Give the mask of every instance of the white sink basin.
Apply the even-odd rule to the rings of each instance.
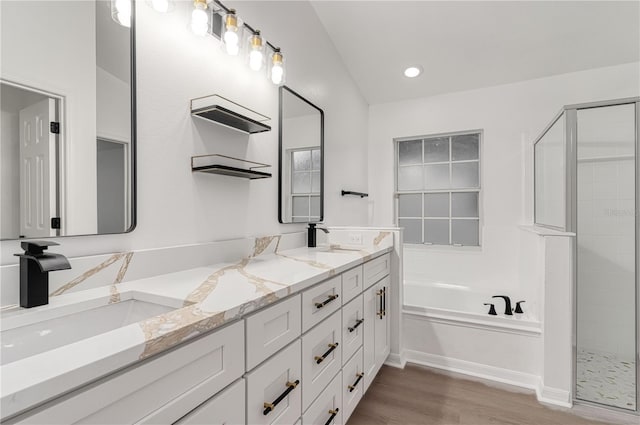
[[[12,314],[3,315],[0,333],[1,348],[0,353],[0,364],[4,365],[41,353],[126,326],[170,311],[183,306],[176,300],[166,299],[138,293],[123,293],[120,302],[109,304],[105,297],[59,306],[50,305],[30,310],[21,310]]]

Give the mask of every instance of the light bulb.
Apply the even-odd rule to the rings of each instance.
[[[228,29],[225,33],[223,37],[227,53],[236,56],[239,52],[239,48],[238,44],[239,38],[237,33],[233,30]]]
[[[282,82],[282,78],[284,73],[284,70],[281,64],[274,64],[271,70],[271,79],[274,84],[279,84]]]
[[[115,20],[120,24],[126,27],[131,27],[131,20],[132,8],[130,0],[115,0],[115,11],[113,15]]]
[[[200,3],[196,3],[196,7],[192,13],[191,24],[191,28],[193,32],[197,35],[206,35],[208,28],[208,15]]]
[[[270,77],[272,82],[277,85],[282,84],[284,80],[284,59],[282,54],[279,49],[276,49],[270,59],[271,64],[270,73]]]
[[[168,11],[169,7],[169,0],[151,0],[152,6],[154,10],[161,13],[165,13]]]
[[[251,69],[255,71],[259,71],[262,68],[263,56],[262,52],[259,50],[252,50],[249,54],[249,65]]]
[[[404,72],[404,75],[409,78],[414,78],[418,76],[422,73],[422,68],[419,66],[413,66],[406,68]]]

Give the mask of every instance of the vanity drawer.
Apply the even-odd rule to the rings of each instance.
[[[346,422],[362,398],[364,390],[364,376],[363,353],[363,348],[360,348],[356,353],[345,365],[342,372],[343,379],[342,392],[342,404],[344,409],[343,416],[344,421]]]
[[[246,318],[246,369],[250,370],[301,335],[301,298],[299,294],[282,302],[278,303]]]
[[[175,423],[177,425],[198,425],[202,424],[213,425],[236,425],[245,424],[245,379],[240,380],[203,404]],[[166,423],[164,422],[155,422],[158,423]]]
[[[364,281],[365,289],[377,282],[381,279],[389,274],[391,266],[391,258],[389,252],[364,264],[363,268],[364,270]]]
[[[302,414],[301,404],[303,386],[300,361],[301,355],[301,342],[299,339],[245,376],[247,383],[247,423],[252,425],[273,424],[293,424]]]
[[[342,301],[343,305],[347,303],[356,296],[363,292],[364,288],[363,277],[363,266],[359,266],[345,272],[341,275],[342,281]]]
[[[307,290],[302,293],[302,322],[303,332],[305,332],[318,323],[329,316],[341,307],[341,289],[342,287],[340,275],[322,283]]]
[[[308,409],[304,414],[302,418],[302,425],[343,424],[343,410],[341,390],[342,374],[338,373],[327,387]]]
[[[371,325],[370,323],[365,323],[363,308],[363,295],[361,294],[353,300],[342,309],[342,327],[343,333],[342,337],[343,345],[342,351],[343,358],[343,362],[347,362],[356,351],[362,346],[363,342],[364,328]]]
[[[244,367],[244,323],[239,321],[173,350],[97,382],[91,386],[82,388],[66,396],[60,401],[55,400],[33,415],[19,418],[18,423],[44,423],[49,424],[94,423],[129,424],[146,420],[162,410],[163,423],[172,423],[242,376]],[[182,397],[186,392],[194,397]],[[174,401],[182,401],[176,405]]]
[[[342,367],[342,345],[341,312],[338,311],[302,337],[302,374],[305,384],[303,388],[303,412],[322,391]]]

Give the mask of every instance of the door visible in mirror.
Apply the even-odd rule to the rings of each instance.
[[[279,219],[281,223],[299,223],[318,222],[323,220],[323,173],[324,169],[323,158],[323,133],[324,115],[321,109],[286,86],[281,86],[280,91],[280,107],[279,122],[280,126],[279,155]]]
[[[0,239],[35,238],[127,232],[135,226],[135,142],[133,18],[135,8],[132,0],[89,0],[79,1],[44,0],[40,1],[0,1],[0,82],[1,116],[0,157],[2,178],[0,188]]]

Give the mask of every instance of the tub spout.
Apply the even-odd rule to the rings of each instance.
[[[509,297],[505,295],[494,295],[496,296],[492,296],[492,298],[503,298],[505,302],[505,315],[513,315],[513,313],[511,305],[511,301]]]

